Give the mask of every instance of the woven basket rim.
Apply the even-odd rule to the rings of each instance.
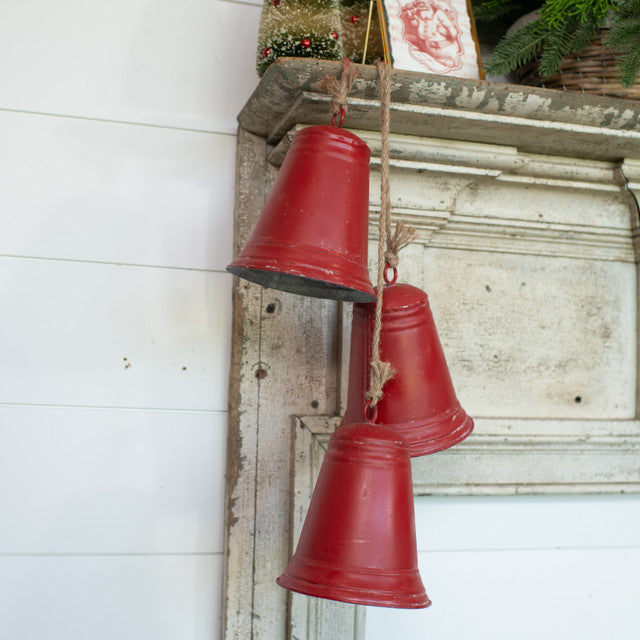
[[[519,83],[523,85],[580,92],[613,97],[635,99],[640,98],[640,80],[630,88],[623,87],[619,79],[620,73],[617,67],[618,53],[605,45],[604,40],[610,28],[603,25],[597,35],[585,49],[578,54],[571,54],[564,59],[558,73],[543,79],[538,72],[538,60],[533,60],[520,67],[515,73]]]

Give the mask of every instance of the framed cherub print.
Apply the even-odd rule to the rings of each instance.
[[[483,78],[478,43],[471,10],[467,0],[377,0],[385,49],[385,57],[392,68],[477,79]]]

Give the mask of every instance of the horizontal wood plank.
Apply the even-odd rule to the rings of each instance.
[[[0,406],[0,511],[3,515],[3,525],[0,529],[0,553],[11,554],[89,553],[98,554],[129,553],[170,553],[223,552],[223,508],[224,482],[220,471],[224,469],[227,413],[147,411],[50,407]]]
[[[0,111],[0,227],[0,254],[58,258],[187,268],[223,270],[230,260],[232,251],[235,148],[235,136],[211,134]]]
[[[94,640],[175,640],[181,638],[192,640],[209,640],[219,635],[220,596],[222,565],[222,555],[189,556],[80,556],[22,557],[0,556],[0,635],[5,638],[19,638],[23,640],[68,640],[72,638],[90,638]]]
[[[231,276],[222,273],[11,258],[0,258],[0,289],[3,317],[3,336],[0,342],[0,404],[11,403],[182,409],[226,410],[229,361]]]
[[[260,7],[252,4],[201,0],[186,0],[180,4],[161,2],[150,5],[143,0],[115,0],[107,4],[90,5],[80,0],[71,0],[57,6],[39,3],[23,3],[12,5],[9,17],[0,23],[0,40],[3,44],[3,54],[0,58],[0,108],[58,114],[223,132],[234,132],[236,115],[256,84],[255,46],[238,46],[238,33],[247,42],[256,42]]]

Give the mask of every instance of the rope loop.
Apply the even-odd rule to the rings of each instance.
[[[384,268],[384,280],[387,285],[392,285],[396,283],[398,276],[398,272],[397,267],[391,267],[387,262]],[[389,270],[393,271],[393,277],[389,280]]]
[[[372,400],[367,400],[364,407],[364,418],[365,422],[372,424],[377,423],[377,418],[378,410],[377,405],[371,405]]]

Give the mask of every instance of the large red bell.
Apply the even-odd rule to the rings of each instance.
[[[360,138],[350,132],[334,126],[310,126],[296,133],[249,241],[240,253],[226,269],[235,275],[264,286],[308,296],[360,302],[373,301],[375,297],[367,266],[368,238],[369,148]]]
[[[295,553],[285,571],[276,581],[282,587],[308,595],[359,604],[405,608],[423,608],[430,604],[418,571],[411,466],[407,445],[398,433],[384,426],[367,423],[340,425],[331,436]]]
[[[472,432],[474,422],[465,412],[457,399],[429,305],[427,294],[415,287],[405,284],[384,286],[383,297],[380,355],[382,361],[390,362],[396,374],[384,387],[384,395],[377,405],[377,417],[378,421],[400,432],[406,439],[412,457],[433,453],[457,444]],[[369,386],[369,368],[375,309],[375,304],[358,304],[353,307],[348,397],[343,423],[349,423],[362,418],[365,393]]]

